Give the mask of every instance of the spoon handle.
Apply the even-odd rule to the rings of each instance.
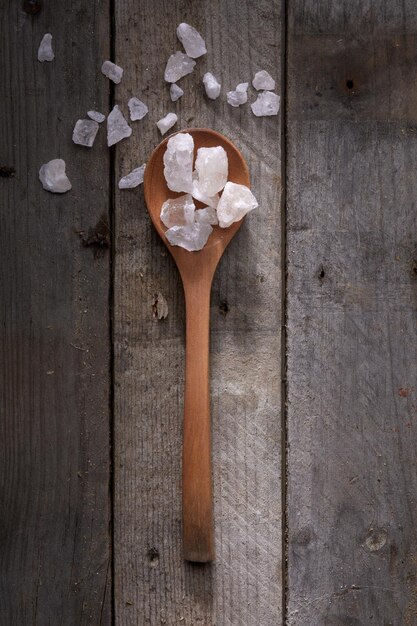
[[[208,562],[214,560],[214,539],[212,502],[211,433],[209,379],[209,325],[211,281],[200,280],[191,282],[184,286],[186,307],[186,351],[183,437],[182,495],[183,505],[183,552],[185,560],[197,562]]]

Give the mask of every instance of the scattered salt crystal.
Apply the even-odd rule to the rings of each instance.
[[[128,137],[132,134],[132,130],[128,124],[120,109],[118,105],[115,105],[113,109],[109,115],[107,119],[107,142],[109,147],[115,144],[123,139]]]
[[[167,143],[167,148],[163,156],[164,168],[164,174],[168,188],[173,191],[191,193],[193,184],[192,172],[194,149],[194,141],[192,136],[187,133],[178,133],[169,139]]]
[[[195,222],[195,224],[183,226],[174,226],[166,231],[165,234],[170,244],[182,247],[189,251],[197,251],[202,249],[206,243],[210,235],[213,230],[211,225]]]
[[[99,128],[99,123],[90,119],[79,119],[76,123],[73,132],[72,138],[74,143],[80,145],[87,147],[92,147]]]
[[[108,60],[106,60],[102,65],[101,71],[105,76],[111,80],[116,84],[120,84],[123,74],[123,69],[119,66]]]
[[[176,101],[183,96],[184,92],[179,86],[174,83],[172,83],[170,89],[170,96],[172,101],[174,102]]]
[[[65,161],[61,159],[54,159],[42,165],[39,171],[39,178],[44,189],[53,193],[64,193],[70,190],[72,186],[65,172]]]
[[[242,83],[238,84],[235,91],[229,91],[227,94],[227,103],[234,107],[238,107],[243,104],[247,102],[247,95],[248,83]]]
[[[134,96],[128,100],[128,105],[130,113],[130,119],[133,121],[141,120],[147,115],[148,109],[147,105]]]
[[[174,113],[168,113],[165,117],[160,119],[156,124],[162,135],[163,135],[176,123],[178,119],[176,114]]]
[[[207,95],[210,99],[215,100],[220,95],[221,85],[217,80],[212,73],[208,72],[203,75],[203,81],[205,89]]]
[[[167,228],[171,228],[174,226],[183,226],[188,225],[192,226],[194,222],[195,206],[192,198],[190,194],[186,194],[175,198],[169,199],[163,203],[160,215],[161,220]]]
[[[40,43],[38,51],[38,61],[43,62],[47,61],[49,62],[53,60],[55,56],[52,47],[52,36],[50,33],[46,33],[43,37]]]
[[[217,225],[218,221],[217,214],[215,209],[211,207],[204,207],[206,208],[199,209],[195,211],[195,218],[196,222],[203,224]]]
[[[185,23],[181,23],[177,28],[177,37],[181,42],[187,55],[192,58],[197,58],[207,53],[207,51],[204,40],[195,28]]]
[[[103,114],[99,112],[95,111],[88,111],[87,115],[88,115],[89,118],[99,123],[103,122],[104,121],[106,116]]]
[[[222,190],[227,181],[228,171],[228,160],[226,152],[220,145],[215,147],[203,147],[198,149],[195,165],[197,176],[195,183],[197,191],[204,196],[210,197]]]
[[[280,97],[276,94],[272,92],[268,91],[264,91],[259,94],[256,101],[251,104],[252,112],[257,116],[268,116],[277,115],[279,110],[280,102]]]
[[[257,90],[275,90],[275,81],[269,73],[265,69],[260,71],[256,72],[252,82],[253,87]]]
[[[187,55],[178,51],[169,57],[165,70],[164,77],[167,82],[174,83],[184,76],[192,72],[195,66],[196,62]]]
[[[233,223],[243,218],[248,212],[254,210],[258,205],[257,200],[248,187],[228,181],[225,186],[217,208],[217,214],[220,227],[227,228]]]
[[[134,188],[143,183],[146,164],[142,164],[141,166],[133,170],[128,174],[120,179],[118,186],[119,186],[119,189],[130,189]]]

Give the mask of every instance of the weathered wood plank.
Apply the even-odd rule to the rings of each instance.
[[[181,285],[174,263],[150,225],[141,190],[116,193],[115,347],[115,619],[119,625],[135,624],[276,625],[281,623],[280,412],[280,118],[255,119],[248,106],[233,110],[225,101],[226,91],[251,78],[255,70],[266,68],[280,81],[280,17],[278,3],[224,2],[141,2],[126,1],[116,3],[116,61],[126,68],[124,80],[116,90],[116,99],[127,113],[126,100],[134,94],[149,104],[149,116],[134,126],[133,138],[117,147],[116,177],[145,161],[160,138],[154,122],[171,110],[179,113],[179,127],[207,126],[224,133],[241,149],[250,166],[255,193],[259,196],[261,208],[249,217],[222,260],[213,286],[211,308],[211,369],[216,546],[217,558],[213,566],[194,566],[183,562],[181,548],[181,430],[183,399],[184,340],[184,305]],[[169,87],[162,79],[167,56],[180,47],[174,29],[183,20],[196,26],[206,39],[209,53],[199,61],[194,73],[179,82],[186,93],[175,105],[169,101]],[[211,103],[204,97],[200,78],[207,69],[214,72],[223,84],[221,99]],[[153,301],[159,291],[168,300],[168,318],[159,321],[153,315]]]
[[[323,625],[416,624],[417,616],[415,583],[417,550],[415,498],[417,488],[415,439],[416,419],[416,197],[416,95],[413,86],[417,55],[417,11],[414,4],[382,1],[374,3],[296,1],[289,6],[288,183],[288,419],[289,625]]]
[[[3,2],[0,13],[0,137],[0,166],[15,167],[15,178],[0,177],[1,300],[0,465],[1,518],[0,549],[0,624],[7,626],[16,624],[62,625],[110,623],[109,514],[109,333],[108,322],[109,258],[107,249],[100,258],[92,256],[95,248],[83,247],[79,232],[94,227],[102,215],[108,219],[108,160],[103,129],[92,151],[74,146],[71,139],[74,122],[91,108],[107,111],[109,89],[107,81],[100,74],[100,61],[108,55],[109,17],[107,0],[87,3],[77,0],[70,3],[46,3],[38,14],[32,17],[22,10],[23,2]],[[57,156],[65,159],[73,190],[63,196],[53,195],[43,190],[37,176],[40,165]],[[37,62],[37,47],[45,32],[52,32],[56,58],[51,64]]]

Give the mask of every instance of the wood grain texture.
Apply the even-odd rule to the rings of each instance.
[[[222,132],[240,148],[250,168],[253,188],[261,206],[248,219],[226,251],[215,277],[211,302],[211,371],[213,462],[216,562],[201,566],[183,563],[181,541],[181,459],[184,359],[184,301],[180,280],[173,262],[150,223],[141,190],[116,193],[115,344],[115,606],[117,624],[272,625],[281,624],[280,453],[280,195],[280,118],[255,119],[248,105],[236,110],[225,104],[225,93],[264,67],[280,81],[280,15],[276,3],[224,2],[141,2],[125,1],[116,4],[116,61],[128,70],[115,94],[125,113],[128,96],[136,95],[148,103],[150,115],[134,126],[133,138],[117,147],[116,179],[144,161],[161,138],[154,123],[171,109],[179,115],[178,127],[205,126]],[[183,20],[192,24],[206,37],[209,53],[198,62],[193,74],[179,81],[186,94],[176,104],[169,101],[169,87],[162,79],[167,56],[179,48],[174,28]],[[222,81],[222,97],[213,103],[204,97],[201,76],[209,69]],[[159,321],[152,313],[158,292],[168,301],[168,318]]]
[[[109,87],[99,72],[101,59],[109,54],[108,1],[84,2],[77,0],[69,4],[44,2],[41,12],[32,17],[22,10],[22,2],[3,2],[0,11],[0,137],[0,167],[14,167],[15,177],[0,177],[1,300],[0,465],[1,522],[0,539],[0,625],[110,624],[109,449],[109,344],[108,327],[109,251],[94,259],[95,247],[83,247],[79,231],[93,229],[102,216],[108,219],[108,155],[102,130],[92,151],[75,146],[71,139],[74,122],[92,108],[107,112]],[[53,195],[43,190],[37,176],[41,164],[58,157],[65,158],[73,190],[63,196]],[[45,32],[52,32],[56,59],[51,63],[38,63],[37,49]]]
[[[417,55],[417,12],[414,4],[382,1],[376,3],[296,1],[290,5],[288,49],[288,393],[288,521],[289,525],[288,622],[291,626],[417,624],[417,551],[415,495],[417,489],[415,440],[416,420],[416,206],[417,188],[415,167],[417,157],[416,130],[417,114],[414,78]]]

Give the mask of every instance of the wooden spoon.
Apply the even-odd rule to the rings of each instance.
[[[185,560],[197,562],[208,562],[214,560],[214,531],[212,507],[210,400],[209,392],[209,324],[211,284],[218,263],[226,247],[239,228],[243,220],[225,229],[215,226],[205,246],[201,251],[191,252],[169,243],[164,234],[166,229],[160,219],[161,206],[165,200],[181,195],[168,189],[164,176],[163,156],[169,136],[153,152],[146,166],[144,181],[144,191],[146,203],[152,222],[174,259],[181,275],[185,294],[186,312],[186,345],[182,480],[183,524],[183,552]],[[249,186],[249,173],[246,163],[237,148],[221,134],[209,129],[189,129],[182,131],[193,135],[195,148],[221,146],[226,150],[229,164],[228,180]]]

